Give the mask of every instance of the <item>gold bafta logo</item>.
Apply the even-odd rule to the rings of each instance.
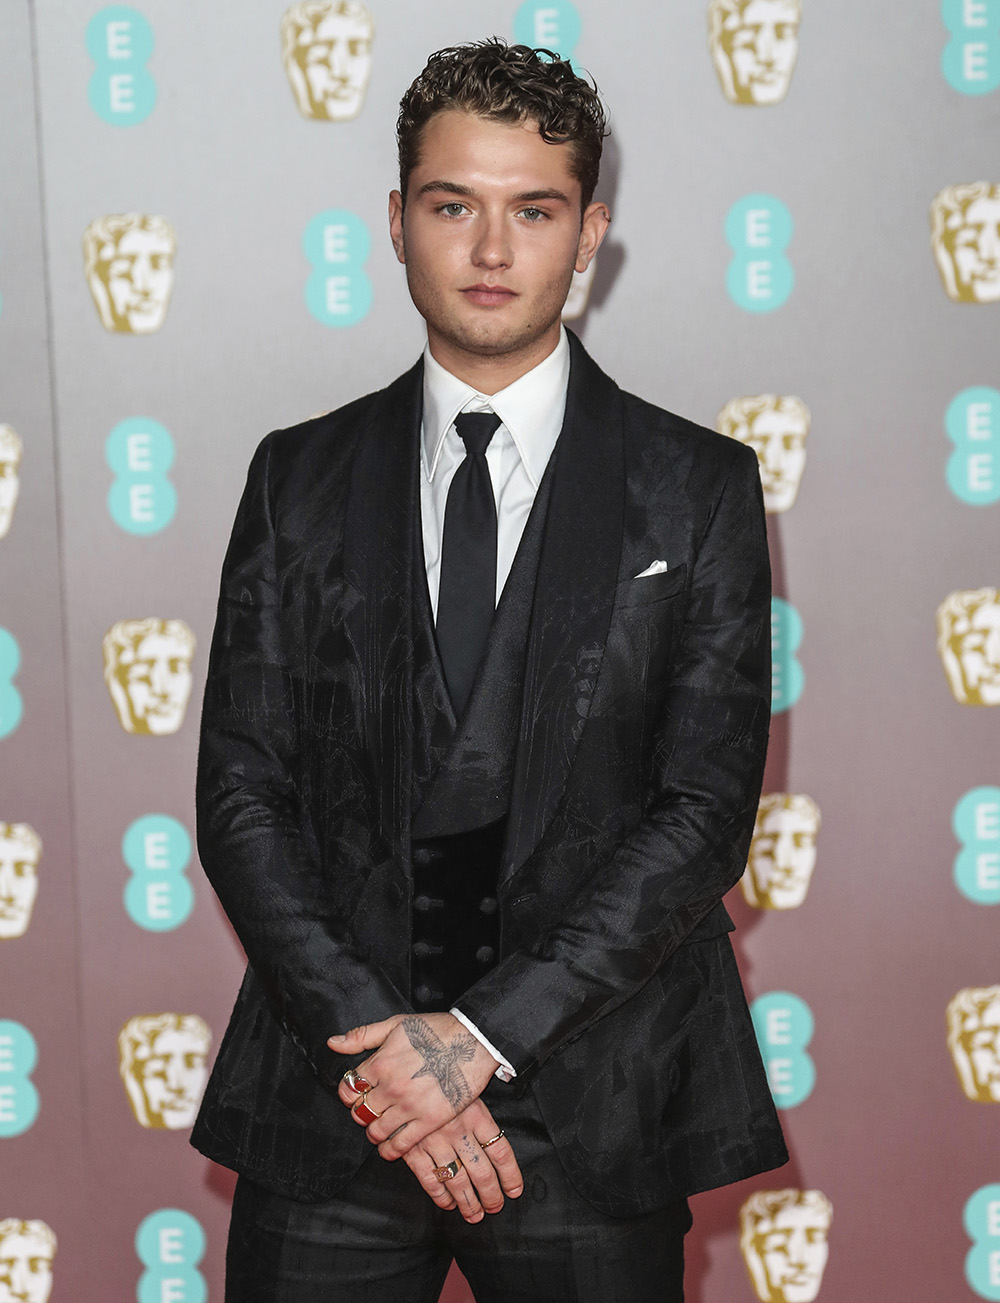
[[[818,1190],[789,1189],[775,1191],[761,1190],[750,1196],[740,1208],[740,1247],[754,1288],[760,1303],[813,1303],[819,1293],[828,1256],[828,1234],[832,1219],[832,1203]]]
[[[809,796],[801,794],[774,793],[762,795],[757,812],[746,869],[741,880],[741,888],[748,904],[759,909],[785,910],[799,907],[806,898],[816,861],[817,841],[821,818],[819,807]]]
[[[0,539],[6,537],[11,526],[20,488],[20,469],[23,447],[21,439],[13,427],[7,424],[0,424]]]
[[[798,35],[801,18],[801,0],[710,0],[708,13],[709,27],[709,46],[723,93],[732,104],[764,106],[780,103],[787,95],[798,54]]]
[[[938,193],[931,204],[931,239],[933,251],[945,290],[951,300],[962,303],[1000,303],[1000,184],[977,182],[947,186]]]
[[[161,329],[174,284],[175,232],[163,217],[133,213],[108,215],[97,218],[87,227],[83,239],[85,275],[102,323],[108,331],[118,333],[149,334]]]
[[[201,1017],[191,1014],[164,1013],[135,1016],[123,1025],[118,1038],[120,1074],[136,1120],[145,1128],[179,1130],[193,1125],[207,1080],[207,1060],[211,1042],[210,1028]]]
[[[961,704],[987,706],[1000,705],[1000,591],[994,588],[984,588],[976,590],[959,590],[950,594],[937,610],[938,651],[954,697]]]
[[[1000,1102],[1000,985],[984,988],[965,988],[957,993],[947,1006],[947,1041],[962,1088],[968,1099],[984,1102]]]
[[[720,432],[752,447],[758,458],[766,511],[771,515],[784,512],[793,506],[800,486],[806,459],[806,440],[810,431],[811,413],[799,397],[764,394],[733,398],[722,408],[717,419],[717,427]]]
[[[361,111],[370,76],[374,25],[368,10],[356,0],[302,0],[286,11],[281,20],[282,59],[298,108],[304,117],[315,120],[347,121],[356,118]]]
[[[183,620],[150,618],[118,621],[103,638],[104,678],[123,729],[129,734],[165,735],[177,732],[183,721],[192,686],[191,664],[195,647],[195,636]]]
[[[7,1218],[0,1220],[0,1303],[48,1303],[52,1287],[53,1263],[57,1246],[56,1235],[44,1221]]]
[[[9,823],[0,821],[0,940],[16,938],[24,935],[30,923],[38,889],[38,867],[42,851],[42,842],[37,832],[27,823]]]

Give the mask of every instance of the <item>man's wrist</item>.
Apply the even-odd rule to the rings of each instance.
[[[499,1065],[494,1075],[503,1081],[508,1082],[517,1075],[514,1068],[480,1031],[458,1008],[452,1007],[449,1012],[456,1018],[469,1033],[473,1035]]]

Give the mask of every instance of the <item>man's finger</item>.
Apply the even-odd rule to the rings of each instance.
[[[334,1051],[345,1054],[354,1054],[381,1046],[389,1034],[401,1020],[402,1015],[395,1015],[390,1018],[373,1024],[362,1025],[346,1032],[332,1035],[328,1038],[327,1045]]]
[[[506,1137],[502,1137],[486,1147],[483,1142],[492,1138],[485,1135],[481,1140],[477,1138],[477,1143],[494,1170],[505,1195],[516,1199],[523,1191],[524,1185],[523,1178],[512,1147]]]

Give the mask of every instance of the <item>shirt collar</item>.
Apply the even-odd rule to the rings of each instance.
[[[421,437],[423,470],[429,482],[433,481],[446,436],[459,412],[493,409],[509,433],[533,486],[537,489],[562,427],[570,367],[570,355],[566,330],[562,328],[556,348],[540,363],[510,385],[491,396],[485,396],[453,375],[434,359],[428,345],[424,351],[423,412]]]

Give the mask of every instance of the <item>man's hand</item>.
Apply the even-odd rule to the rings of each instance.
[[[365,1103],[380,1116],[366,1127],[368,1138],[378,1146],[382,1158],[392,1160],[403,1156],[427,1136],[443,1127],[478,1098],[499,1065],[486,1049],[450,1013],[400,1015],[329,1038],[328,1045],[336,1052],[353,1055],[366,1050],[377,1050],[355,1070],[372,1085]],[[359,1100],[358,1094],[341,1081],[338,1093],[343,1103],[352,1108]],[[365,1125],[355,1112],[355,1120]]]
[[[468,1223],[480,1222],[487,1213],[498,1213],[503,1206],[505,1195],[515,1199],[523,1191],[523,1179],[512,1148],[506,1138],[494,1139],[501,1131],[482,1099],[477,1099],[457,1117],[410,1149],[404,1160],[432,1199],[442,1209],[456,1208]],[[434,1173],[435,1168],[445,1166],[457,1157],[462,1165],[457,1175],[444,1183]]]

